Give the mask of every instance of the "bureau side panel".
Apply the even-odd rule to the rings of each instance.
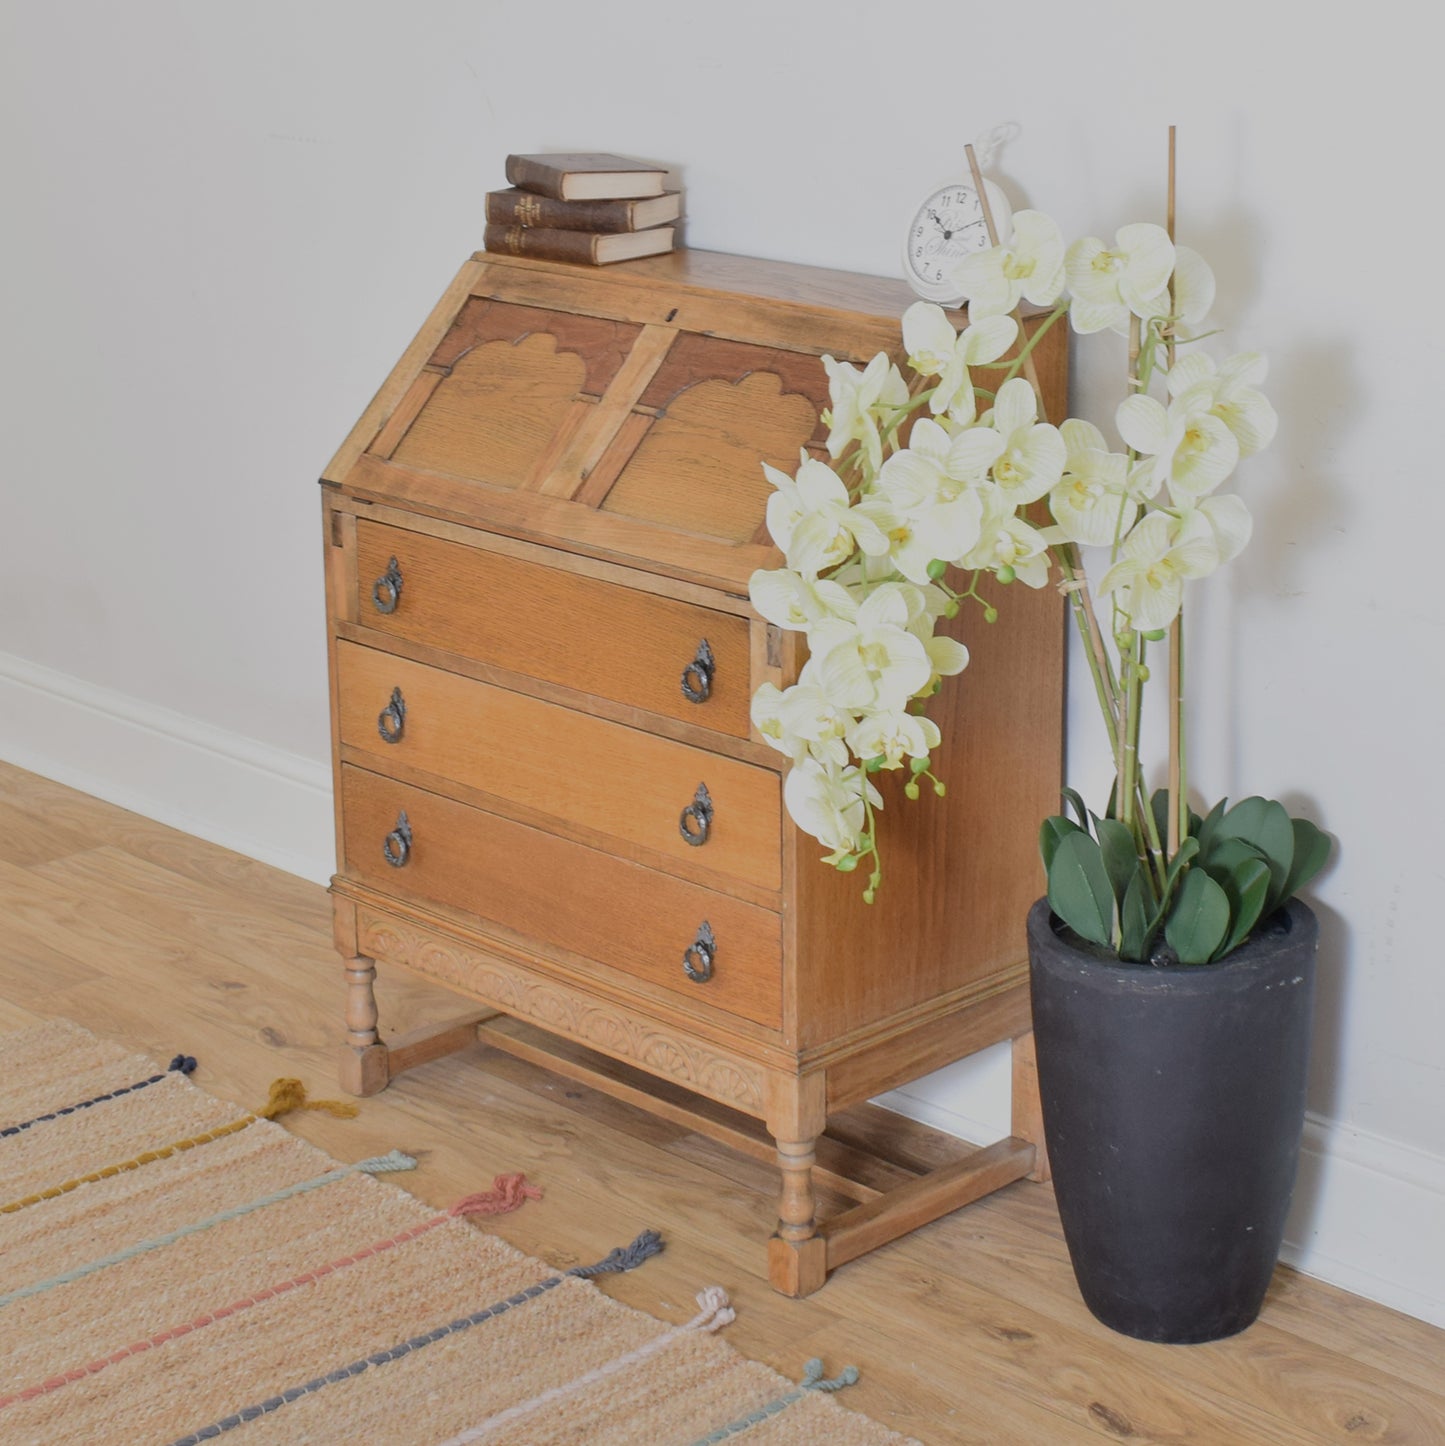
[[[863,903],[864,874],[840,874],[819,861],[825,849],[795,828],[785,829],[793,879],[792,970],[799,1048],[813,1050],[901,1015],[925,1016],[1013,977],[1026,954],[1025,915],[1045,887],[1036,846],[1039,822],[1058,808],[1063,754],[1065,617],[1063,600],[1052,586],[1035,592],[1018,583],[990,588],[1000,617],[988,626],[975,606],[946,628],[970,647],[970,665],[946,683],[928,711],[944,734],[935,769],[948,786],[945,798],[934,796],[925,778],[920,800],[904,798],[904,770],[877,776],[886,803],[879,822],[884,877],[874,905]],[[1040,369],[1051,416],[1062,416],[1065,337],[1054,332],[1041,344]]]

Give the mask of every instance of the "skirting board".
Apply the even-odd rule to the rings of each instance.
[[[328,883],[334,868],[335,839],[329,765],[260,744],[242,735],[8,654],[0,654],[0,756],[7,762],[318,883]]]
[[[332,873],[334,842],[330,769],[324,764],[261,745],[246,737],[14,657],[0,653],[0,754],[6,761],[310,880],[325,884]],[[1438,1227],[1445,1214],[1445,1159],[1311,1115],[1307,1124],[1284,1258],[1299,1270],[1438,1325],[1445,1326],[1445,1245]],[[881,1099],[880,1103],[937,1128],[984,1145],[1007,1133],[1007,1050],[1000,1047]]]

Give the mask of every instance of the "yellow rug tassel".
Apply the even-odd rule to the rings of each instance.
[[[360,1112],[355,1104],[334,1100],[308,1100],[304,1086],[300,1080],[292,1078],[280,1078],[271,1082],[267,1104],[256,1113],[263,1119],[274,1120],[285,1114],[300,1110],[319,1110],[340,1118],[354,1118]]]

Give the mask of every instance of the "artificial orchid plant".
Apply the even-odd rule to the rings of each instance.
[[[961,333],[939,305],[917,302],[901,318],[908,377],[882,352],[863,369],[826,357],[831,407],[823,414],[830,465],[805,453],[793,478],[769,466],[768,528],[787,566],[753,573],[749,590],[756,610],[775,626],[805,633],[810,655],[794,686],[758,688],[751,715],[762,736],[791,761],[783,796],[792,819],[828,849],[824,861],[845,872],[867,869],[864,899],[872,903],[882,882],[877,774],[907,769],[906,797],[945,790],[932,761],[941,734],[926,712],[930,697],[969,661],[966,646],[934,629],[969,606],[990,623],[998,616],[980,584],[1059,586],[1077,623],[1113,756],[1116,779],[1104,816],[1092,815],[1072,790],[1065,791],[1076,815],[1045,819],[1040,838],[1053,912],[1079,935],[1123,959],[1205,963],[1225,956],[1324,864],[1328,837],[1277,803],[1254,797],[1201,818],[1188,808],[1183,732],[1182,613],[1186,585],[1214,572],[1248,543],[1253,521],[1242,499],[1219,491],[1240,462],[1272,440],[1277,415],[1261,391],[1266,359],[1251,351],[1219,361],[1187,344],[1198,340],[1216,288],[1209,265],[1155,223],[1124,225],[1111,245],[1091,236],[1066,245],[1057,223],[1039,211],[1020,210],[1006,239],[964,259],[954,275],[969,310]],[[1127,383],[1113,419],[1120,450],[1089,420],[1044,418],[1030,355],[1041,336],[1066,317],[1079,334],[1112,330],[1130,339]],[[1141,715],[1151,645],[1167,644],[1170,723],[1169,786],[1148,792],[1138,755]],[[1038,318],[1024,341],[1019,308],[1026,302]],[[1103,567],[1092,589],[1084,550]]]

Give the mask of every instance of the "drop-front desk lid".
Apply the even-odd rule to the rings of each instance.
[[[879,350],[900,351],[899,317],[913,298],[902,282],[690,250],[601,270],[478,252],[466,263],[321,479],[353,494],[743,594],[753,569],[780,565],[763,525],[769,485],[761,462],[794,473],[802,450],[826,458],[820,412],[829,401],[821,353],[863,364]]]

